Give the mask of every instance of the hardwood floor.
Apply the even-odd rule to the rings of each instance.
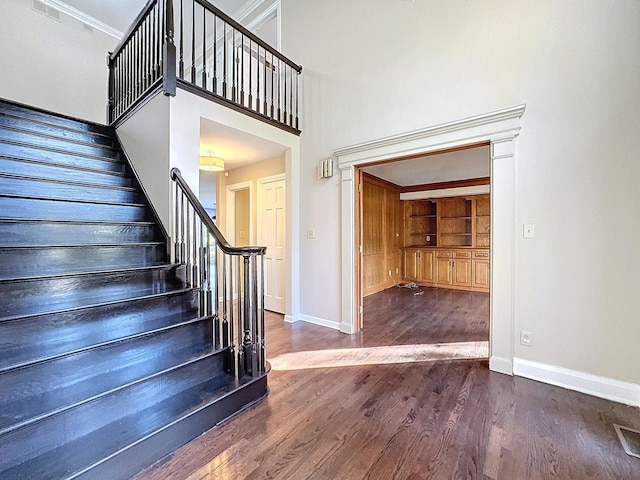
[[[640,412],[634,408],[517,377],[490,372],[486,360],[440,360],[400,363],[364,364],[326,368],[304,363],[304,355],[286,369],[274,369],[269,377],[270,393],[266,399],[197,439],[154,466],[136,476],[136,480],[177,479],[430,479],[640,479],[640,459],[627,456],[617,441],[613,423],[640,428]],[[297,352],[334,350],[388,346],[480,341],[488,339],[488,294],[425,288],[420,297],[407,290],[391,289],[365,299],[365,330],[352,336],[305,323],[285,324],[280,315],[268,314],[267,342],[269,358],[277,365],[279,357]]]

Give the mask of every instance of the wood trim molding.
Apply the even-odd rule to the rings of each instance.
[[[347,164],[371,163],[384,160],[403,158],[408,158],[412,155],[423,155],[433,152],[441,152],[448,149],[458,147],[466,147],[490,141],[499,136],[513,136],[519,133],[519,120],[524,112],[526,106],[522,104],[508,108],[433,126],[427,128],[350,146],[335,150],[335,155],[338,159],[339,167],[344,168]],[[459,138],[458,132],[465,132],[465,140]],[[398,145],[404,146],[403,153],[398,152]],[[429,150],[425,151],[424,145],[430,145]],[[453,144],[449,140],[457,139]]]
[[[456,188],[484,185],[490,185],[490,177],[479,177],[477,178],[467,179],[451,181],[431,183],[430,184],[414,185],[399,187],[401,193],[437,190],[441,189]]]

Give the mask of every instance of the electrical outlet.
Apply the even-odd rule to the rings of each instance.
[[[522,330],[521,333],[521,337],[520,341],[521,345],[527,346],[531,346],[532,344],[532,336],[531,332],[529,332]]]
[[[396,275],[400,274],[399,273],[399,269],[397,267],[395,270]]]
[[[307,229],[307,239],[314,239],[315,237],[315,231],[313,229],[309,229],[308,231]]]
[[[393,276],[392,275],[392,270],[390,269],[389,268],[388,273],[389,277]]]

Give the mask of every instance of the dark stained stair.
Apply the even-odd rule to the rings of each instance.
[[[185,284],[185,265],[169,263],[167,234],[157,220],[111,128],[0,100],[0,479],[125,479],[267,394],[266,375],[236,378],[229,370],[231,351],[218,345],[219,333],[213,317],[201,314],[202,292]]]

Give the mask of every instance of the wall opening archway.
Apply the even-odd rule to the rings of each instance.
[[[341,229],[342,265],[341,316],[340,331],[351,334],[359,330],[360,295],[358,278],[359,272],[356,251],[360,248],[356,243],[357,185],[356,166],[412,155],[428,154],[432,152],[486,142],[491,145],[491,251],[496,253],[491,256],[490,319],[490,370],[513,375],[514,300],[515,296],[515,141],[520,132],[520,121],[526,105],[520,105],[407,133],[350,146],[337,150],[335,154],[341,174]]]

